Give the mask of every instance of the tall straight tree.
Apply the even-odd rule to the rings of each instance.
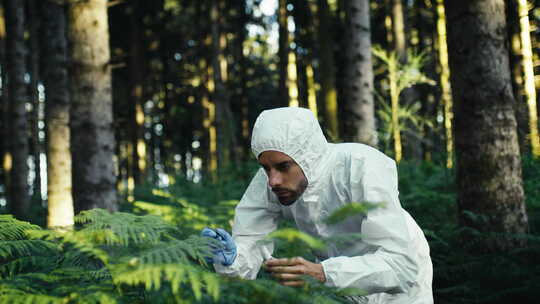
[[[279,47],[278,51],[279,63],[278,67],[279,73],[279,100],[278,105],[283,106],[287,106],[289,103],[289,91],[288,84],[289,76],[288,71],[289,63],[290,41],[288,26],[287,0],[278,0],[277,16],[279,28],[279,41],[278,39]]]
[[[312,11],[316,11],[316,7],[315,3],[310,3],[306,0],[297,0],[292,2],[294,7],[293,14],[295,25],[295,32],[297,49],[296,53],[297,73],[297,79],[300,105],[309,108],[314,114],[318,118],[317,100],[315,84],[315,78],[313,64],[314,32],[313,27],[318,28],[319,24],[313,16]],[[303,50],[298,52],[298,49]]]
[[[338,118],[338,113],[337,94],[335,80],[334,53],[333,55],[334,44],[331,33],[332,15],[328,4],[328,0],[318,0],[317,2],[318,27],[317,36],[319,44],[319,55],[320,65],[319,69],[320,87],[320,94],[324,108],[324,120],[326,125],[334,137],[339,137]]]
[[[408,8],[403,6],[403,0],[392,0],[392,26],[394,49],[399,59],[399,63],[403,66],[407,65],[410,59],[408,57],[409,40],[406,20],[406,16],[405,12]],[[403,137],[410,154],[416,159],[422,159],[421,143],[417,134],[421,132],[411,123],[407,122],[409,130],[410,129],[414,131],[412,132],[405,133]],[[400,105],[409,105],[415,102],[418,98],[418,94],[413,86],[409,88],[405,88],[400,94],[400,103],[393,105],[395,107],[394,111],[399,112]]]
[[[68,227],[74,224],[74,211],[72,193],[72,181],[69,120],[70,98],[69,89],[67,57],[68,52],[67,43],[66,15],[65,6],[54,1],[41,1],[41,10],[43,14],[43,24],[44,34],[41,40],[43,61],[43,77],[46,93],[45,113],[47,144],[47,186],[48,210],[47,227]]]
[[[214,84],[213,97],[215,105],[215,123],[217,134],[217,141],[218,163],[219,168],[226,167],[234,155],[230,155],[231,147],[235,147],[231,123],[232,125],[232,118],[230,106],[229,96],[226,89],[226,84],[228,81],[228,66],[225,58],[226,38],[224,28],[224,19],[223,14],[225,11],[223,8],[224,0],[213,0],[211,6],[211,11],[210,11],[212,23],[211,27],[212,37],[212,75]]]
[[[515,111],[518,130],[518,138],[520,145],[520,151],[524,152],[529,150],[530,139],[528,135],[530,131],[528,107],[526,100],[526,95],[524,83],[524,66],[523,62],[521,36],[519,9],[519,1],[505,1],[506,5],[506,15],[508,36],[508,40],[510,43],[510,54],[509,63],[511,68],[512,76],[513,93],[516,101]]]
[[[444,123],[446,138],[446,149],[447,157],[446,164],[447,168],[453,168],[453,150],[454,146],[452,128],[453,111],[452,110],[452,101],[450,81],[450,73],[448,61],[448,53],[446,27],[446,16],[445,14],[443,0],[437,0],[436,4],[437,16],[438,53],[439,55],[440,69],[441,71],[440,76],[441,98],[444,110]]]
[[[536,91],[532,47],[530,33],[529,16],[528,18],[529,10],[528,0],[519,0],[519,19],[521,30],[520,34],[521,40],[523,63],[525,95],[526,94],[529,113],[529,135],[531,144],[532,152],[535,157],[540,157],[540,138],[538,128],[537,100]]]
[[[241,135],[239,141],[240,141],[238,150],[241,154],[243,159],[246,160],[250,155],[249,151],[250,141],[249,114],[249,103],[247,93],[248,86],[247,85],[248,80],[247,75],[247,68],[248,61],[244,52],[247,36],[247,32],[246,25],[249,21],[249,17],[246,11],[246,1],[239,1],[233,25],[236,32],[233,44],[234,52],[233,51],[234,60],[236,63],[236,78],[237,82],[234,99],[236,102],[236,107],[240,107],[240,118],[238,126]]]
[[[7,162],[9,154],[8,155],[7,139],[9,134],[7,129],[9,124],[8,121],[8,105],[7,92],[4,81],[1,88],[0,105],[0,166],[1,164],[0,171],[1,172],[0,179],[0,184],[3,185],[3,194],[5,198],[5,190],[8,184],[8,173]],[[3,3],[0,1],[0,64],[4,67],[6,62],[5,45],[6,34],[5,27],[5,17]],[[6,76],[5,68],[0,70],[0,78],[5,79],[5,74]]]
[[[528,220],[525,208],[521,171],[521,163],[513,104],[515,101],[512,93],[506,36],[505,0],[470,0],[464,1],[446,0],[449,58],[451,73],[451,81],[455,110],[455,131],[457,167],[459,220],[461,225],[487,232],[506,233],[511,234],[528,232]],[[478,249],[490,251],[506,251],[524,244],[523,240],[498,235],[477,240]],[[483,215],[475,218],[469,214]]]
[[[344,134],[347,134],[347,139],[351,141],[364,143],[373,146],[377,145],[378,139],[375,127],[374,102],[373,99],[373,73],[371,49],[370,16],[369,18],[369,0],[355,0],[351,1],[346,1],[346,22],[347,40],[346,53],[346,73],[345,82],[346,110],[347,118],[345,124]]]
[[[71,44],[72,75],[71,79],[72,87],[71,127],[71,142],[73,165],[73,194],[76,212],[98,207],[113,210],[117,210],[116,195],[116,182],[114,161],[115,141],[113,130],[110,57],[107,6],[107,0],[89,0],[87,1],[70,3],[68,12],[69,18],[69,37]]]
[[[37,7],[37,0],[26,0],[27,2],[29,36],[29,52],[28,61],[30,78],[29,91],[29,101],[32,105],[32,110],[30,113],[30,137],[31,139],[29,153],[32,154],[34,167],[33,195],[41,200],[41,168],[40,157],[42,150],[39,134],[40,108],[40,102],[38,94],[39,73],[40,75],[39,66],[40,51],[39,48],[39,29],[41,21],[39,9]]]
[[[405,64],[407,60],[407,40],[405,27],[405,23],[404,10],[402,0],[392,0],[392,27],[394,47],[399,59],[402,64]]]
[[[142,183],[145,178],[145,172],[147,167],[146,158],[147,147],[144,138],[144,130],[145,114],[143,108],[143,83],[146,65],[143,56],[142,33],[144,16],[143,13],[142,1],[136,0],[131,2],[132,3],[130,19],[131,30],[130,37],[130,48],[129,52],[130,58],[130,62],[129,66],[130,72],[130,84],[131,90],[130,94],[132,107],[131,124],[130,132],[131,136],[132,156],[127,158],[131,160],[129,171],[129,178],[133,178],[133,182],[128,182],[128,185]]]
[[[16,0],[4,0],[4,10],[6,18],[6,29],[7,33],[6,46],[6,64],[8,84],[9,100],[9,113],[10,121],[8,125],[9,129],[9,148],[11,163],[10,179],[8,193],[8,202],[10,207],[10,211],[18,218],[24,218],[29,207],[30,202],[29,197],[28,179],[29,169],[27,163],[29,154],[28,135],[28,129],[26,110],[26,102],[27,92],[24,79],[25,73],[25,60],[26,50],[24,38],[24,1]]]

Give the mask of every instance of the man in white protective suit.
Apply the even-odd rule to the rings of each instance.
[[[423,304],[433,303],[432,288],[432,267],[428,244],[422,231],[412,217],[401,207],[398,197],[398,185],[396,165],[394,161],[372,147],[356,143],[331,144],[327,142],[317,121],[311,111],[301,108],[279,108],[262,112],[257,119],[253,131],[251,146],[253,152],[262,167],[252,180],[235,211],[235,217],[231,236],[223,229],[204,229],[201,235],[214,238],[222,242],[223,248],[214,250],[213,257],[208,257],[219,273],[254,279],[263,264],[283,285],[295,286],[303,284],[302,277],[308,275],[329,286],[341,288],[356,287],[366,292],[368,296],[355,299],[357,303],[392,303]],[[298,229],[318,238],[329,238],[347,233],[360,233],[362,237],[345,246],[330,246],[318,254],[320,261],[309,262],[303,258],[272,259],[273,243],[258,242],[277,229],[277,222],[282,218],[294,220]],[[370,210],[367,214],[352,216],[340,223],[332,225],[325,223],[324,219],[338,209],[352,202],[364,202],[381,203],[381,207]]]

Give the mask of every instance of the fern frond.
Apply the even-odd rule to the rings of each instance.
[[[83,284],[71,283],[61,285],[53,291],[56,294],[67,295],[69,299],[69,303],[75,303],[79,304],[84,303],[93,304],[112,303],[118,303],[120,295],[111,281],[103,282],[100,283],[91,281]]]
[[[102,242],[98,242],[97,239],[103,241],[108,238],[114,238],[111,231],[103,230],[101,232],[91,231],[92,232],[84,231],[76,231],[60,232],[52,230],[42,230],[40,231],[32,231],[28,232],[29,236],[33,238],[41,238],[48,241],[60,243],[61,247],[70,246],[78,250],[78,254],[86,255],[97,259],[106,264],[109,258],[108,253],[99,247]]]
[[[108,304],[127,303],[118,300],[117,298],[110,293],[98,292],[94,293],[86,294],[72,293],[69,297],[71,301],[68,303],[87,304]]]
[[[2,301],[1,303],[6,304],[63,304],[67,301],[62,297],[58,297],[52,296],[45,294],[35,294],[27,293],[23,291],[19,290],[3,290],[0,287],[0,297]]]
[[[103,267],[99,270],[94,270],[81,267],[60,267],[49,274],[48,281],[56,283],[75,282],[79,282],[75,284],[81,284],[84,282],[92,282],[107,281],[107,279],[110,279],[110,275],[107,275],[107,269]],[[72,285],[72,283],[67,283],[68,286]]]
[[[86,224],[84,228],[79,232],[99,232],[96,236],[105,231],[111,231],[114,236],[110,235],[102,240],[109,245],[117,244],[125,246],[132,244],[148,243],[153,244],[157,243],[165,231],[171,228],[162,218],[152,215],[148,215],[140,216],[128,213],[118,212],[112,214],[105,210],[101,209],[95,209],[82,212],[75,219],[76,222]],[[101,240],[97,239],[94,241],[98,242]]]
[[[191,265],[183,264],[137,265],[137,267],[126,264],[122,264],[113,268],[113,282],[118,285],[124,284],[132,286],[143,285],[147,291],[155,290],[159,290],[163,281],[168,282],[172,289],[173,294],[178,294],[182,289],[180,288],[182,284],[189,284],[197,300],[200,300],[202,296],[202,288],[206,287],[207,292],[216,300],[219,298],[219,288],[215,288],[219,285],[219,280],[217,275],[213,273],[203,271]]]
[[[7,259],[11,259],[15,257],[22,256],[28,256],[34,254],[52,254],[58,249],[56,245],[52,243],[40,240],[12,240],[8,241],[0,241],[0,258]]]
[[[7,214],[8,215],[0,215],[0,241],[18,240],[26,238],[25,232],[28,230],[38,230],[42,229],[39,226],[31,224],[27,222],[20,221],[16,219],[11,215]]]
[[[39,269],[42,271],[50,270],[57,266],[58,256],[54,255],[52,256],[28,256],[18,257],[5,263],[0,266],[0,278],[5,278],[13,276],[22,272],[26,270],[30,270],[35,271]]]
[[[162,217],[167,223],[190,223],[191,228],[195,230],[200,230],[210,225],[210,218],[208,215],[208,210],[200,205],[193,204],[181,199],[175,199],[175,202],[182,202],[180,206],[176,204],[172,205],[168,204],[158,204],[150,202],[141,201],[137,201],[133,204],[139,209],[150,214]]]
[[[101,290],[97,292],[93,292],[89,294],[85,293],[71,293],[70,298],[74,299],[74,303],[81,304],[115,304],[120,303],[115,296],[111,295],[111,293],[102,292]]]
[[[162,242],[154,246],[150,249],[142,252],[137,258],[141,263],[148,264],[158,264],[181,263],[188,263],[190,259],[201,263],[204,261],[204,257],[209,254],[208,240],[197,236],[193,236],[185,240],[174,240],[166,242]]]

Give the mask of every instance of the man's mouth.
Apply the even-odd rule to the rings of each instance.
[[[275,194],[279,197],[285,197],[289,196],[289,193],[287,192],[276,192]]]
[[[290,191],[286,190],[273,190],[274,193],[279,197],[285,197],[290,195]]]

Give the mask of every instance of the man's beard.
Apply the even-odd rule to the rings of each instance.
[[[272,190],[276,195],[280,203],[281,204],[285,206],[289,206],[296,202],[298,198],[302,195],[307,187],[308,183],[307,179],[305,177],[300,183],[297,188],[298,189],[292,189],[277,187],[272,189]],[[286,193],[286,194],[282,196],[278,195],[278,193]]]

